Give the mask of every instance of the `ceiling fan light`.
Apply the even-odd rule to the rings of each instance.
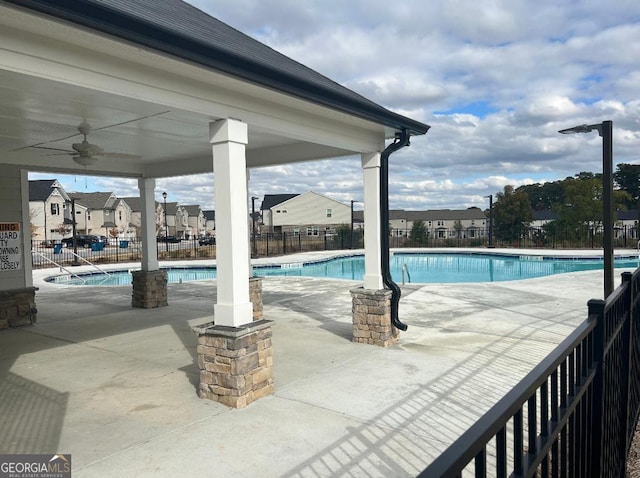
[[[99,159],[94,157],[88,156],[73,156],[73,161],[80,165],[85,166],[93,165],[93,164]]]

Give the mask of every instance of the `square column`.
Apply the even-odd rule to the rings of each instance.
[[[157,271],[159,267],[157,252],[156,233],[156,215],[155,192],[155,179],[138,179],[138,186],[142,203],[141,228],[142,252],[142,262],[141,266],[143,271]]]
[[[363,282],[364,289],[379,290],[384,288],[382,273],[381,240],[380,193],[380,182],[381,152],[362,154],[361,158],[363,171],[364,183],[364,226],[365,270]]]
[[[210,141],[212,145],[216,210],[217,302],[214,306],[215,324],[222,326],[238,327],[253,321],[253,308],[249,298],[249,268],[250,260],[248,218],[246,167],[245,149],[248,142],[247,124],[237,120],[227,119],[210,123]]]
[[[167,271],[160,270],[157,254],[156,235],[156,219],[155,195],[155,179],[138,179],[138,185],[142,202],[141,230],[142,252],[141,270],[132,272],[132,307],[141,308],[154,308],[168,305],[167,280]]]

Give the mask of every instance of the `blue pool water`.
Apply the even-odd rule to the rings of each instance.
[[[603,269],[602,259],[568,258],[555,258],[539,256],[528,256],[484,254],[426,253],[396,253],[391,257],[390,264],[393,279],[398,283],[402,282],[404,268],[405,282],[420,283],[441,283],[486,282],[526,279],[570,272]],[[364,273],[364,257],[360,255],[339,258],[311,263],[284,264],[277,266],[254,267],[254,274],[261,277],[278,276],[297,276],[362,280]],[[50,277],[46,281],[70,285],[95,285],[110,286],[131,284],[131,275],[129,271],[112,271],[108,276],[98,273],[89,273],[78,278],[65,275]],[[173,283],[212,279],[216,278],[216,269],[212,267],[173,267],[168,269],[168,281]],[[615,268],[635,268],[640,265],[637,257],[615,258]]]

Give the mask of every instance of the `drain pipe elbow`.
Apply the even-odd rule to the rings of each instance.
[[[387,146],[381,155],[380,190],[381,246],[382,277],[384,285],[392,291],[391,302],[391,322],[393,326],[402,331],[407,331],[407,325],[400,321],[398,314],[399,304],[401,293],[400,287],[393,281],[390,271],[389,240],[389,198],[388,161],[391,154],[410,144],[410,134],[406,128],[396,135],[394,142]]]

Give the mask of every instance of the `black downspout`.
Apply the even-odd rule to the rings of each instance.
[[[381,243],[382,276],[385,286],[392,291],[391,302],[391,323],[398,329],[402,331],[406,331],[408,327],[399,320],[398,313],[399,304],[401,293],[400,287],[393,280],[390,273],[389,240],[389,199],[388,176],[388,160],[390,155],[400,149],[410,144],[410,134],[407,129],[403,129],[401,133],[397,133],[394,142],[386,147],[381,156],[380,189]]]

